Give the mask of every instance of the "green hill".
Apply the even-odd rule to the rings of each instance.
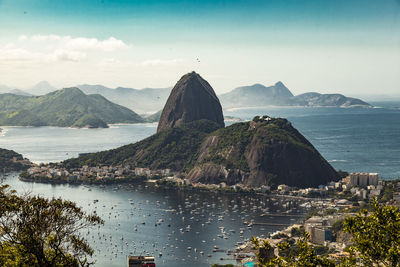
[[[251,187],[258,187],[262,185],[275,186],[281,184],[299,187],[311,187],[326,183],[333,180],[337,180],[338,176],[336,172],[305,137],[294,128],[288,120],[280,118],[256,117],[249,122],[237,123],[225,128],[219,129],[211,134],[203,141],[195,168],[188,173],[187,178],[195,182],[219,184],[217,183],[224,182],[231,184],[241,183]]]
[[[15,152],[14,151],[0,148],[0,173],[4,171],[8,172],[9,171],[17,171],[27,169],[28,167],[27,165],[22,163],[23,158],[22,155]]]
[[[86,114],[75,122],[72,126],[72,127],[81,128],[108,128],[108,125],[102,120],[95,115],[91,114]]]
[[[206,120],[201,120],[186,124],[180,127],[168,129],[159,133],[153,135],[143,140],[136,143],[123,146],[119,148],[101,152],[94,153],[67,160],[63,164],[68,168],[76,168],[85,165],[93,166],[102,165],[108,165],[129,164],[139,167],[148,167],[152,169],[162,169],[169,168],[175,171],[181,171],[190,170],[194,165],[197,159],[197,153],[205,136],[219,128],[216,123]]]
[[[230,185],[241,183],[251,187],[258,187],[262,185],[268,185],[275,186],[281,184],[300,187],[317,186],[339,178],[337,173],[304,136],[299,133],[286,119],[266,117],[256,117],[253,121],[234,124],[223,129],[216,123],[206,120],[195,121],[178,127],[162,131],[139,142],[111,150],[87,155],[78,158],[66,160],[63,164],[68,168],[76,168],[85,165],[90,166],[128,164],[134,167],[147,167],[151,169],[163,169],[168,168],[181,173],[188,179],[194,182],[217,184],[223,182]]]
[[[65,127],[74,126],[79,127],[88,125],[82,122],[90,122],[89,127],[103,127],[107,124],[112,123],[134,123],[143,122],[143,119],[137,114],[131,110],[111,102],[102,96],[98,95],[87,95],[77,88],[66,88],[61,90],[52,92],[46,95],[40,96],[25,96],[9,94],[0,94],[0,125],[21,126],[46,126],[44,125]]]

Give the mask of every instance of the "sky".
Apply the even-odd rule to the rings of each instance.
[[[141,1],[129,0],[0,0],[0,84],[15,88],[26,89],[45,79],[58,88],[84,84],[101,84],[113,88],[119,86],[136,88],[173,86],[181,76],[188,72],[196,71],[211,84],[218,94],[229,91],[236,87],[258,83],[270,86],[280,80],[295,94],[312,91],[324,93],[342,93],[350,96],[371,95],[400,95],[400,0],[337,0],[333,1],[317,0],[233,0],[165,1],[145,0]]]

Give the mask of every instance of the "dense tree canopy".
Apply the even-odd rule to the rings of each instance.
[[[283,242],[278,244],[279,252],[279,256],[267,257],[260,252],[270,250],[271,246],[267,241],[261,242],[255,238],[252,239],[255,248],[259,250],[257,257],[259,265],[263,267],[270,266],[288,266],[292,267],[299,266],[341,266],[345,267],[356,266],[400,266],[400,212],[398,208],[393,206],[379,204],[375,198],[372,204],[372,210],[368,211],[367,209],[361,210],[356,216],[348,217],[342,222],[344,226],[344,231],[350,233],[352,237],[353,244],[346,249],[348,256],[344,257],[340,260],[334,260],[317,254],[315,248],[308,241],[307,233],[294,244]]]
[[[9,189],[7,185],[0,186],[0,266],[88,266],[92,264],[88,257],[93,254],[93,250],[84,238],[80,234],[82,230],[103,222],[97,215],[88,215],[79,207],[73,202],[64,200],[57,198],[47,199],[39,196],[23,195],[17,195],[15,191]]]
[[[369,212],[365,209],[361,211],[354,217],[348,217],[345,221],[345,231],[352,234],[354,243],[352,249],[357,252],[362,262],[365,266],[400,266],[400,212],[397,207],[388,205],[384,206],[374,200],[372,207],[372,212]]]

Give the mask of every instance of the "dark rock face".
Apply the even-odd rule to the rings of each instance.
[[[313,187],[340,179],[337,173],[332,167],[320,154],[306,138],[302,135],[285,119],[264,117],[254,121],[236,124],[210,134],[203,142],[200,149],[197,164],[188,174],[186,178],[194,182],[217,184],[223,182],[229,185],[240,183],[249,187],[257,188],[263,185],[269,185],[274,187],[281,184],[303,188],[308,187]]]
[[[172,90],[172,91],[162,112],[158,126],[157,132],[167,129],[176,127],[186,123],[202,119],[206,119],[215,122],[222,127],[224,127],[224,121],[221,104],[212,87],[198,73],[193,72],[185,75],[179,80]]]
[[[200,166],[195,166],[188,174],[185,178],[190,180],[195,183],[212,184],[218,184],[224,182],[228,185],[234,185],[238,183],[243,183],[249,178],[249,174],[246,173],[238,169],[228,169],[224,166],[211,163],[207,163]]]
[[[302,188],[305,187],[313,187],[327,183],[338,178],[336,171],[331,166],[311,145],[312,149],[290,143],[273,141],[269,144],[263,144],[259,138],[255,137],[248,148],[247,161],[250,171],[250,177],[244,181],[244,184],[251,187],[258,187],[267,184],[285,184]]]

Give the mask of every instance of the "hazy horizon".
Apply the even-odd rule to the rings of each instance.
[[[374,0],[326,1],[305,0],[299,1],[145,1],[78,1],[0,0],[0,84],[25,90],[43,79],[58,88],[68,87],[80,84],[99,84],[112,88],[118,87],[141,88],[161,88],[173,86],[182,75],[193,70],[199,73],[210,83],[219,95],[237,87],[259,83],[269,86],[281,81],[296,95],[306,92],[339,93],[349,96],[378,95],[400,95],[400,0],[378,1]]]
[[[370,94],[366,93],[354,94],[347,94],[344,96],[351,97],[360,98],[365,101],[389,101],[387,102],[393,101],[395,102],[400,101],[400,92],[391,94],[378,93],[374,93]],[[156,88],[145,87],[141,88],[125,87],[121,86],[111,87],[101,84],[77,84],[73,85],[56,88],[54,90],[60,90],[64,88],[77,87],[84,85],[95,86],[103,86],[109,89],[113,89],[114,90],[120,87],[132,89],[136,90],[155,89],[172,89],[174,85],[158,87]],[[49,83],[50,87],[51,86],[55,87],[47,81],[41,81],[31,86],[26,88],[16,88],[8,86],[9,85],[0,84],[0,90],[2,87],[6,87],[11,90],[15,89],[24,91],[29,93],[32,88],[42,83]],[[251,86],[257,83],[251,83],[253,84],[243,85],[237,86],[226,92],[218,93],[218,90],[214,90],[217,92],[217,95],[221,95],[229,92],[239,87],[246,86]],[[305,93],[312,92],[310,91],[303,91],[293,95],[299,95]],[[324,92],[327,94],[335,94],[339,92]],[[267,87],[275,84],[262,84]],[[296,91],[288,88],[291,92]],[[314,92],[321,93],[316,91]]]

